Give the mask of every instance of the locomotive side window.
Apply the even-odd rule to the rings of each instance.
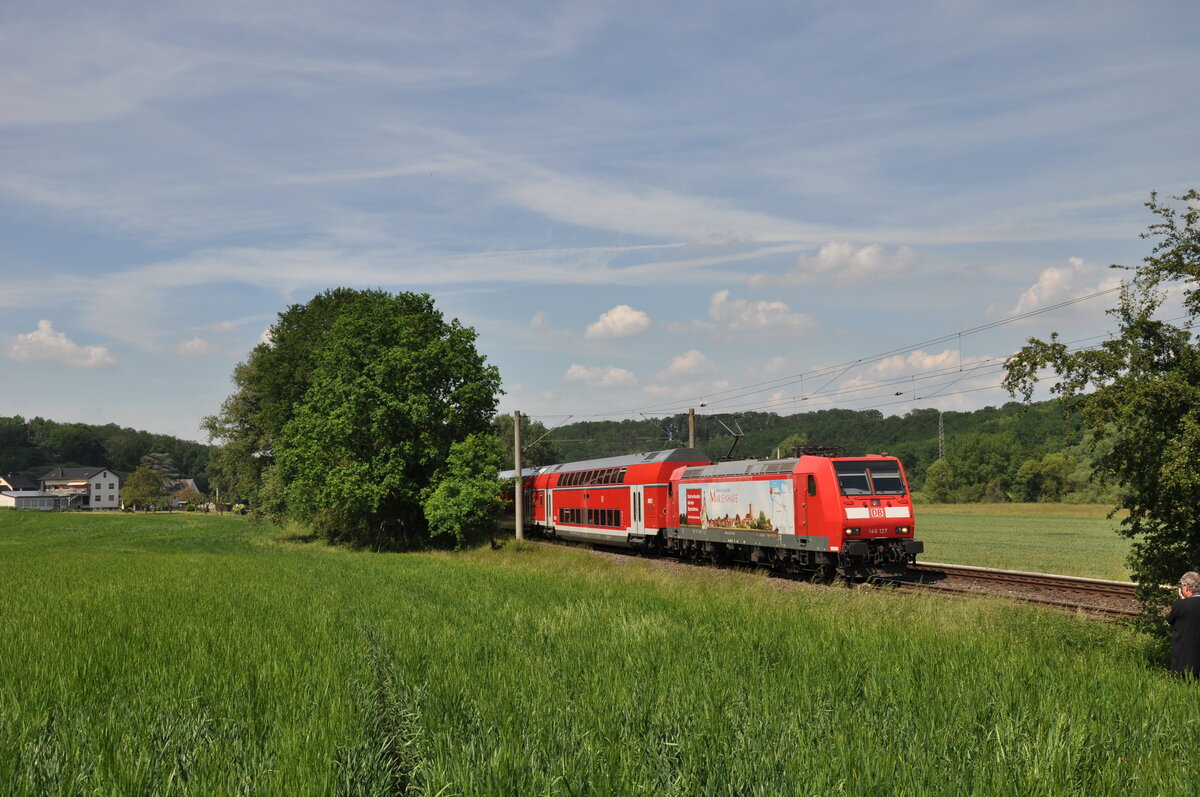
[[[807,488],[809,496],[817,496],[817,486],[815,476],[810,474],[807,478]]]

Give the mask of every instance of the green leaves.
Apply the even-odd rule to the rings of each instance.
[[[1119,507],[1129,510],[1120,532],[1135,539],[1130,563],[1136,580],[1146,585],[1142,596],[1150,616],[1169,596],[1155,585],[1171,583],[1200,563],[1200,467],[1200,349],[1190,330],[1156,318],[1167,288],[1182,281],[1186,310],[1193,321],[1200,310],[1200,193],[1193,190],[1174,198],[1183,209],[1162,203],[1154,193],[1147,205],[1158,218],[1141,237],[1156,240],[1152,250],[1122,289],[1119,304],[1108,312],[1118,323],[1118,334],[1095,349],[1071,352],[1054,334],[1049,342],[1033,339],[1007,362],[1006,388],[1028,400],[1043,368],[1058,375],[1051,390],[1066,397],[1083,412],[1100,475],[1118,484],[1124,495]]]
[[[432,536],[442,535],[454,539],[457,548],[472,540],[491,535],[504,504],[500,496],[505,484],[495,475],[501,470],[504,452],[499,442],[488,434],[473,434],[463,441],[452,445],[445,468],[424,502],[423,509]]]
[[[222,459],[230,478],[237,481],[257,506],[306,522],[328,539],[381,548],[413,545],[426,538],[423,500],[456,442],[487,429],[499,393],[500,375],[474,348],[475,333],[456,321],[446,322],[428,295],[336,289],[286,311],[271,332],[271,343],[260,345],[233,375],[241,389],[224,404],[221,416],[209,420],[228,440]]]
[[[121,492],[122,502],[127,506],[145,507],[155,505],[165,497],[165,482],[162,474],[146,465],[142,465],[125,481]]]

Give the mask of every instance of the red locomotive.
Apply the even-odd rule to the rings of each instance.
[[[804,455],[790,459],[711,462],[696,449],[677,449],[534,468],[525,471],[526,518],[529,525],[547,536],[675,554],[703,560],[768,564],[783,571],[849,576],[899,573],[923,551],[923,543],[914,539],[912,503],[902,465],[893,457],[874,455],[855,457]]]

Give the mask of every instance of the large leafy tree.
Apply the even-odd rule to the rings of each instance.
[[[475,349],[475,332],[455,321],[446,322],[428,295],[335,289],[285,311],[271,330],[270,342],[259,345],[233,375],[239,390],[224,403],[221,414],[205,421],[210,431],[227,442],[217,460],[218,484],[251,500],[259,509],[305,521],[323,537],[381,548],[418,543],[427,534],[422,502],[455,442],[487,429],[499,394],[499,373]]]
[[[1200,193],[1193,189],[1170,204],[1153,195],[1147,205],[1156,218],[1142,237],[1155,241],[1150,255],[1134,268],[1121,291],[1119,303],[1109,312],[1117,323],[1116,334],[1098,347],[1073,351],[1054,334],[1048,341],[1033,338],[1007,363],[1006,387],[1028,401],[1043,369],[1050,368],[1057,376],[1051,390],[1070,399],[1068,406],[1078,410],[1091,434],[1096,471],[1121,488],[1120,508],[1128,511],[1118,531],[1133,540],[1130,561],[1141,599],[1150,616],[1169,599],[1170,591],[1159,586],[1176,582],[1181,573],[1200,567],[1200,384],[1200,348],[1190,326],[1200,312]],[[1168,287],[1181,286],[1187,322],[1181,326],[1159,318]]]

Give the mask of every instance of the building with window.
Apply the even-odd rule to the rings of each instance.
[[[39,485],[27,477],[19,474],[9,473],[0,476],[0,492],[18,492],[39,491]]]
[[[119,509],[121,480],[119,476],[106,468],[57,468],[40,477],[42,492],[59,499],[58,507],[62,509]]]

